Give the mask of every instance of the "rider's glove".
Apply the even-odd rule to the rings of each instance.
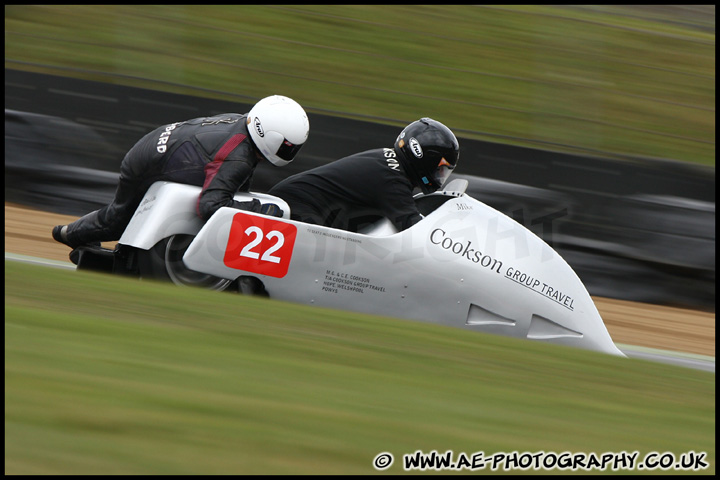
[[[234,201],[233,206],[236,208],[266,215],[278,217],[282,217],[284,214],[283,210],[279,208],[276,204],[269,203],[263,204],[256,198],[254,198],[250,201],[242,202]]]
[[[234,208],[260,213],[261,205],[262,207],[261,203],[258,199],[254,198],[250,201],[246,201],[240,202],[235,200],[232,205]]]
[[[260,208],[260,213],[271,216],[278,217],[282,217],[284,213],[283,210],[278,207],[278,205],[270,203],[266,203],[268,204],[263,204]]]

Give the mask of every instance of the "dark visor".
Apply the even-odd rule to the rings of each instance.
[[[304,144],[295,145],[288,141],[289,140],[284,139],[282,143],[277,152],[277,156],[284,160],[289,161],[293,160],[296,155],[300,149]]]

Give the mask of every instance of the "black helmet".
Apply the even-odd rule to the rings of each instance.
[[[459,144],[451,130],[441,123],[429,118],[423,118],[410,124],[403,130],[397,138],[394,147],[397,157],[414,186],[419,188],[425,193],[431,193],[439,189],[447,179],[457,163],[459,156]]]

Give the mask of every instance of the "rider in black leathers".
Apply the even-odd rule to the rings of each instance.
[[[309,129],[308,118],[301,106],[288,97],[275,95],[261,100],[246,114],[229,113],[208,117],[203,117],[162,126],[147,134],[131,148],[121,163],[119,183],[113,201],[108,205],[65,226],[55,226],[52,232],[54,239],[73,248],[83,245],[116,240],[120,237],[150,185],[157,181],[165,181],[202,186],[202,191],[198,198],[197,213],[205,221],[220,207],[228,206],[282,217],[282,211],[275,205],[260,206],[260,201],[238,202],[233,199],[235,192],[249,190],[254,169],[263,158],[279,166],[287,165],[293,159],[308,137]]]
[[[423,219],[413,199],[414,188],[419,188],[425,193],[430,193],[441,187],[457,163],[459,155],[459,145],[452,131],[439,122],[425,117],[410,124],[400,133],[393,148],[379,148],[358,153],[292,176],[276,184],[268,193],[281,198],[290,206],[291,218],[299,221],[355,231],[362,225],[381,216],[388,218],[400,232]]]

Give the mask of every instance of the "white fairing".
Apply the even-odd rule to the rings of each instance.
[[[155,183],[149,188],[131,220],[125,230],[118,243],[146,250],[151,248],[162,239],[177,234],[197,234],[204,224],[197,212],[197,202],[202,189],[196,186],[161,181]],[[234,198],[238,201],[244,202],[256,198],[262,203],[275,203],[283,210],[285,218],[289,218],[289,208],[286,202],[276,197],[257,193],[237,193]]]
[[[187,268],[229,279],[248,274],[259,278],[272,298],[312,305],[425,321],[508,336],[546,341],[623,356],[613,342],[588,292],[573,270],[550,246],[517,222],[460,191],[439,193],[448,200],[411,229],[396,233],[385,224],[375,231],[355,233],[225,208],[218,210],[202,229],[183,257]]]

